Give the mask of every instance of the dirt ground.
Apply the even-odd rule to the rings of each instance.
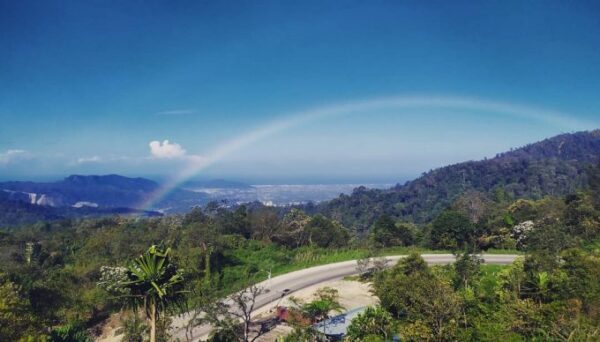
[[[122,335],[114,336],[114,334],[121,325],[120,317],[121,319],[121,313],[115,313],[110,316],[106,323],[102,326],[101,331],[102,331],[101,335],[95,339],[98,342],[118,342],[122,340]]]
[[[370,285],[362,282],[351,280],[335,280],[309,287],[291,294],[283,298],[278,306],[290,306],[289,296],[293,296],[304,301],[311,301],[315,292],[320,288],[329,287],[339,290],[341,304],[346,310],[350,310],[359,307],[377,304],[378,299],[370,293]],[[104,327],[102,336],[95,340],[99,342],[115,342],[120,341],[122,336],[114,336],[113,334],[120,323],[118,314],[114,314]],[[287,335],[293,329],[285,324],[280,324],[268,333],[260,337],[257,341],[264,342],[271,342],[275,341],[277,337]],[[276,304],[261,308],[255,312],[255,317],[260,318],[267,318],[274,315]]]
[[[314,292],[320,288],[325,287],[330,287],[338,290],[340,297],[340,303],[346,310],[350,310],[359,307],[374,305],[378,303],[377,297],[373,296],[370,291],[370,285],[368,284],[352,280],[335,280],[314,286],[295,292],[290,295],[305,301],[309,301],[313,299]],[[257,341],[264,342],[271,342],[275,341],[277,337],[287,335],[293,329],[285,324],[280,324],[274,329],[257,339]],[[275,308],[274,306],[263,308],[257,312],[257,317],[267,317],[272,314]],[[280,305],[287,306],[291,304],[288,300],[289,296],[283,299]]]

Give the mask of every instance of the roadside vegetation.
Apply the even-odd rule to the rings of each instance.
[[[136,257],[149,253],[149,245],[169,255],[169,262],[177,271],[178,307],[197,308],[267,277],[319,264],[395,254],[412,254],[410,258],[388,271],[379,271],[373,276],[377,296],[393,296],[385,299],[383,308],[369,311],[369,316],[385,312],[391,315],[393,332],[412,340],[491,339],[496,335],[504,339],[593,339],[598,337],[600,297],[600,177],[597,168],[586,190],[563,197],[544,197],[536,200],[507,198],[499,189],[495,198],[467,190],[430,222],[417,224],[381,214],[366,231],[351,229],[339,223],[334,216],[310,215],[298,209],[265,207],[257,204],[228,208],[215,203],[180,216],[140,219],[116,217],[46,222],[0,231],[0,341],[86,341],[99,333],[103,322],[113,313],[124,310],[123,330],[129,341],[142,341],[155,326],[155,341],[168,341],[168,315],[152,314],[151,303],[164,304],[165,312],[175,312],[178,308],[156,299],[157,294],[137,292],[138,303],[134,306],[106,287],[107,271],[126,267],[129,282],[143,283],[144,275],[132,278]],[[525,261],[498,272],[482,267],[465,253],[487,251],[525,252]],[[451,251],[463,256],[455,266],[430,268],[423,264],[417,253]],[[128,307],[137,307],[144,315],[130,313]]]
[[[481,267],[477,258],[463,253],[454,265],[429,267],[418,254],[412,254],[390,269],[376,274],[373,280],[374,294],[381,299],[381,306],[371,307],[352,321],[346,337],[347,341],[391,341],[395,336],[405,341],[594,341],[600,338],[600,319],[597,308],[600,304],[600,262],[599,253],[587,253],[579,248],[570,248],[562,251],[559,256],[551,257],[535,252],[507,267]],[[291,336],[286,341],[302,341]]]

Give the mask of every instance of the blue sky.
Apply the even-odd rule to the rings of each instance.
[[[396,97],[471,99],[527,108],[536,113],[554,113],[565,120],[545,120],[543,115],[531,116],[486,109],[420,105],[412,107],[368,108],[340,115],[315,118],[274,131],[221,154],[195,175],[202,178],[233,178],[258,182],[353,181],[402,181],[448,163],[481,158],[562,132],[598,128],[600,101],[600,12],[598,2],[514,1],[459,2],[455,1],[221,1],[0,1],[0,178],[30,179],[58,177],[73,173],[119,173],[128,175],[167,176],[186,168],[190,162],[201,160],[232,140],[305,111],[357,101]]]

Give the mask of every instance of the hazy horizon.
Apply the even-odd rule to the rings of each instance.
[[[386,2],[375,4],[353,1],[343,3],[311,1],[296,4],[265,1],[258,3],[190,3],[185,6],[154,3],[79,2],[62,6],[56,2],[0,2],[0,70],[0,179],[49,179],[54,175],[115,173],[133,176],[174,177],[178,182],[193,177],[280,182],[369,181],[397,182],[412,179],[431,169],[467,160],[476,160],[565,132],[599,128],[600,84],[600,30],[595,3],[574,5],[559,3]]]
[[[187,181],[192,182],[205,182],[219,180],[239,182],[244,184],[251,185],[317,185],[321,184],[326,185],[394,185],[398,183],[402,184],[416,178],[420,175],[416,175],[413,177],[399,177],[398,179],[378,178],[347,178],[318,176],[301,178],[279,178],[275,177],[265,178],[256,177],[252,178],[242,176],[218,177],[220,176],[210,177],[192,178]],[[131,178],[143,178],[162,183],[168,182],[169,176],[165,175],[152,175],[119,173],[100,173],[96,174],[92,173],[88,174],[76,173],[71,174],[64,174],[24,177],[17,175],[4,175],[0,176],[0,182],[11,181],[53,182],[62,180],[67,177],[72,175],[95,176],[103,176],[113,174]]]

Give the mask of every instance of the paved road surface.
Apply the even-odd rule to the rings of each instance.
[[[264,293],[257,297],[255,310],[271,305],[275,306],[282,296],[285,290],[286,296],[296,291],[315,285],[332,280],[340,279],[346,276],[356,274],[356,260],[341,262],[313,267],[281,275],[259,284],[268,292]],[[173,318],[173,337],[186,341],[185,334],[185,325],[189,320],[189,315],[185,314]],[[431,265],[453,263],[455,259],[452,254],[421,254],[425,261]],[[487,264],[510,264],[519,256],[515,255],[505,255],[485,254],[481,256]],[[195,328],[193,332],[194,342],[207,338],[211,330],[210,325],[204,325]],[[395,264],[399,259],[405,257],[405,255],[387,257],[390,266]]]

